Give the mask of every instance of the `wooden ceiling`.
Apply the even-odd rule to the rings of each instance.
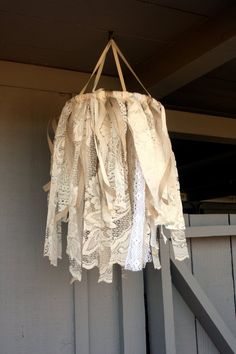
[[[227,117],[236,118],[236,59],[233,59],[216,69],[182,87],[174,92],[168,95],[162,99],[163,104],[170,109],[175,109],[203,113]]]
[[[5,60],[86,72],[91,72],[101,51],[108,40],[108,31],[114,31],[115,39],[125,55],[153,96],[162,101],[166,107],[175,109],[236,118],[236,0],[121,0],[117,1],[101,0],[58,0],[36,1],[24,0],[20,1],[0,0],[0,59]],[[173,139],[173,146],[176,153],[182,189],[188,193],[191,200],[232,194],[236,196],[236,185],[233,165],[236,161],[235,147],[231,145],[214,144],[178,139]],[[110,55],[103,71],[108,75],[117,76],[116,71]],[[127,73],[126,78],[128,89],[133,90],[141,90]]]
[[[91,71],[101,50],[105,46],[108,36],[108,31],[113,30],[117,41],[126,56],[139,74],[142,80],[156,98],[161,99],[170,107],[201,112],[201,111],[235,117],[235,93],[236,70],[236,30],[236,19],[235,0],[121,0],[117,1],[101,0],[80,0],[34,1],[26,0],[18,1],[0,0],[0,59],[5,60],[87,72]],[[116,75],[116,71],[113,61],[109,56],[104,71],[107,75]],[[135,89],[136,85],[128,77],[129,87]]]

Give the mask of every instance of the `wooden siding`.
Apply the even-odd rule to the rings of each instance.
[[[165,354],[162,300],[163,292],[161,291],[162,281],[161,272],[153,269],[150,264],[144,272],[121,272],[120,267],[115,267],[114,282],[110,285],[97,282],[97,269],[83,273],[83,282],[71,285],[64,243],[64,257],[57,268],[50,266],[48,260],[42,256],[46,213],[46,196],[40,187],[49,179],[49,155],[45,133],[48,119],[59,112],[69,95],[45,90],[0,86],[0,174],[1,187],[0,210],[1,239],[0,256],[0,354],[158,354]],[[188,242],[191,258],[185,262],[232,332],[236,335],[235,303],[236,253],[236,238],[227,231],[216,237],[208,230],[208,234],[200,238],[201,234],[188,238]],[[209,354],[218,352],[206,333],[179,294],[173,286],[176,353],[183,354]],[[190,227],[220,226],[222,231],[222,226],[236,225],[236,215],[190,215],[185,218]]]

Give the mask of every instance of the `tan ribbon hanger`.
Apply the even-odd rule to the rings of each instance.
[[[142,83],[134,71],[121,51],[114,40],[115,39],[110,39],[99,58],[97,63],[89,79],[79,94],[80,95],[82,95],[86,90],[91,80],[96,73],[96,75],[93,87],[93,92],[95,91],[100,79],[106,58],[108,52],[110,48],[112,48],[113,54],[121,85],[123,91],[127,91],[123,74],[120,63],[119,56],[125,64],[136,79],[145,91],[149,97],[151,97],[150,93],[148,91]]]
[[[125,64],[136,79],[145,91],[150,98],[151,96],[148,91],[142,83],[124,56],[112,37],[108,42],[102,53],[99,58],[89,79],[81,91],[80,90],[79,96],[83,94],[86,90],[88,86],[95,74],[96,74],[92,91],[93,92],[95,91],[99,82],[105,62],[107,54],[110,48],[112,48],[113,55],[115,60],[115,62],[121,85],[123,91],[127,91],[125,82],[120,62],[119,56]],[[49,121],[47,129],[47,137],[49,148],[52,155],[53,149],[53,144],[51,139],[49,135],[49,127],[51,123],[54,132],[55,134],[57,124],[55,119]],[[44,192],[48,192],[50,188],[50,182],[49,182],[43,186]]]

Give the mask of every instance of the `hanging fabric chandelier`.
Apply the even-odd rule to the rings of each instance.
[[[161,103],[152,98],[130,66],[113,39],[111,39],[102,53],[88,82],[79,94],[68,101],[63,108],[57,125],[53,144],[49,141],[51,148],[51,181],[45,188],[48,192],[48,210],[44,251],[44,256],[48,256],[51,264],[55,266],[62,255],[62,222],[68,222],[66,252],[69,257],[72,280],[81,280],[83,268],[88,269],[99,267],[99,281],[112,282],[113,264],[119,264],[124,269],[135,271],[143,269],[147,262],[152,262],[155,268],[160,269],[158,233],[166,242],[165,229],[169,230],[170,237],[176,259],[182,260],[189,256],[184,231],[185,227],[175,158],[167,130],[165,110]],[[102,72],[107,52],[111,48],[113,52],[122,88],[122,91],[106,91],[102,89],[96,90]],[[145,94],[127,92],[119,58],[121,58],[147,93]],[[86,88],[96,73],[92,93],[85,93]]]

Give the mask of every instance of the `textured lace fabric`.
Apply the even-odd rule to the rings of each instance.
[[[177,259],[182,260],[189,256],[184,231],[185,227],[180,196],[177,168],[166,126],[165,109],[161,103],[145,95],[120,91],[107,92],[101,89],[92,93],[78,95],[66,103],[61,113],[55,135],[51,165],[51,180],[48,198],[48,211],[44,251],[44,255],[49,257],[51,264],[57,266],[57,259],[62,258],[61,241],[61,222],[68,222],[67,245],[66,251],[69,257],[72,280],[81,280],[82,268],[90,269],[96,266],[99,270],[99,281],[112,282],[112,274],[113,264],[119,264],[125,269],[137,271],[145,267],[147,262],[153,262],[155,268],[160,268],[159,251],[159,241],[157,235],[157,227],[169,229],[175,257]]]

